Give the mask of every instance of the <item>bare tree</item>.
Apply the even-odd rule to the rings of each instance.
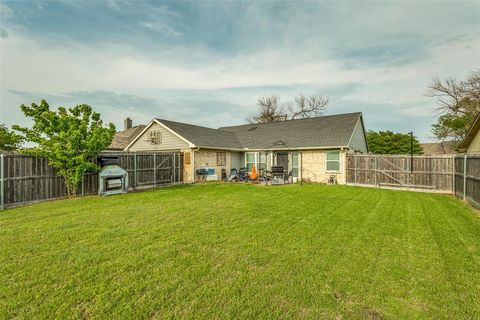
[[[425,95],[436,99],[439,116],[436,123],[432,124],[432,132],[438,139],[442,140],[446,139],[451,140],[460,141],[464,138],[477,115],[480,111],[480,69],[471,72],[467,77],[466,80],[460,81],[454,78],[449,78],[443,81],[438,78],[433,79]]]
[[[246,118],[247,121],[252,124],[257,123],[262,123],[278,121],[282,119],[285,115],[283,109],[280,104],[280,97],[277,95],[271,95],[269,96],[264,96],[257,99],[257,103],[258,109],[257,113],[249,114]]]
[[[437,110],[442,114],[451,113],[459,113],[464,115],[472,113],[478,113],[480,110],[480,69],[471,72],[465,81],[460,81],[454,78],[447,78],[444,82],[438,78],[434,79],[428,88],[426,96],[436,98],[438,106]]]
[[[313,96],[307,97],[303,94],[299,94],[295,99],[295,104],[293,105],[290,103],[287,107],[290,119],[305,118],[309,118],[319,116],[323,112],[324,112],[329,99],[325,97],[312,95]]]
[[[250,124],[280,121],[289,119],[308,118],[318,116],[324,111],[328,102],[328,98],[314,95],[308,97],[302,94],[301,94],[295,98],[294,102],[288,102],[284,104],[280,104],[280,99],[278,95],[265,96],[258,98],[257,103],[258,109],[257,113],[250,114],[245,118]]]

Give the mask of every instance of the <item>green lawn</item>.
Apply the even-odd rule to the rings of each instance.
[[[355,187],[317,185],[265,187],[239,184],[209,184],[190,186],[180,186],[105,198],[93,197],[47,202],[0,212],[0,318],[110,318],[223,318],[412,319],[416,318],[467,319],[480,318],[480,214],[450,196]]]

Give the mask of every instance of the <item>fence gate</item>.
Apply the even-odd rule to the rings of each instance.
[[[66,195],[64,180],[57,174],[55,169],[49,165],[46,159],[26,155],[10,153],[6,154],[0,153],[0,209],[21,204],[65,197]],[[120,167],[127,171],[129,176],[129,190],[154,188],[158,186],[174,184],[183,182],[183,154],[179,153],[144,152],[134,153],[121,152],[115,153],[110,152],[104,154],[118,156]],[[98,194],[98,172],[89,172],[84,175],[77,191],[78,196]]]
[[[393,155],[373,155],[347,154],[347,183],[351,184],[368,185],[384,187],[413,188],[452,193],[454,181],[454,160],[452,156],[411,156]]]

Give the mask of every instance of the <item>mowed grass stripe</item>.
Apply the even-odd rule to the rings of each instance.
[[[480,225],[478,213],[459,201],[447,196],[343,186],[316,185],[268,187],[238,184],[210,184],[180,186],[105,198],[91,197],[45,203],[0,212],[0,278],[2,285],[0,296],[0,318],[238,318],[341,318],[345,319],[384,318],[476,318],[479,312],[479,281]]]

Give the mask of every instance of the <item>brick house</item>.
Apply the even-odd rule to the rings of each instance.
[[[254,164],[259,171],[268,170],[273,166],[282,166],[290,173],[294,181],[302,180],[316,182],[326,182],[331,175],[335,175],[339,183],[345,183],[346,163],[346,152],[368,153],[368,146],[361,112],[302,119],[289,120],[267,123],[222,127],[215,129],[161,119],[154,119],[122,150],[132,152],[149,151],[184,152],[184,182],[195,182],[195,169],[208,167],[211,174],[208,180],[220,180],[222,168],[229,174],[230,170],[246,167],[250,173]]]

